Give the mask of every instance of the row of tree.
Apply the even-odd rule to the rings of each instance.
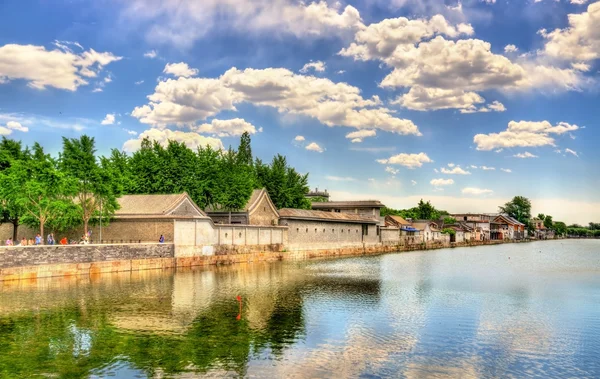
[[[385,217],[388,215],[399,216],[405,219],[409,218],[415,220],[437,220],[449,215],[448,211],[443,210],[439,210],[434,207],[429,201],[425,202],[421,199],[417,205],[417,206],[409,209],[405,209],[399,210],[394,209],[385,207],[381,209],[381,216]]]
[[[142,140],[140,149],[131,155],[114,149],[108,157],[96,157],[95,140],[85,135],[77,139],[63,138],[63,149],[57,158],[45,153],[39,142],[31,148],[23,147],[20,142],[3,138],[0,144],[0,222],[11,222],[14,226],[13,238],[17,240],[17,227],[22,224],[39,229],[43,237],[45,230],[57,232],[82,226],[86,234],[90,223],[107,222],[118,208],[118,197],[125,194],[166,194],[187,192],[200,207],[232,211],[243,208],[256,188],[266,188],[276,207],[310,209],[310,202],[304,197],[308,191],[308,174],[301,174],[289,166],[285,157],[277,154],[269,164],[253,159],[249,134],[244,133],[237,150],[230,148],[226,151],[214,150],[209,147],[192,150],[183,143],[170,140],[166,146],[147,139]]]

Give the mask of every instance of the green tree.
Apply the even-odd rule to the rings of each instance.
[[[51,223],[58,224],[63,216],[63,211],[73,205],[72,198],[75,188],[75,183],[58,170],[56,163],[49,155],[45,153],[39,144],[35,142],[31,159],[17,162],[6,171],[6,175],[2,177],[2,187],[7,189],[14,194],[16,203],[25,210],[21,222],[31,227],[39,227],[40,234],[43,238],[46,224]]]
[[[554,222],[553,229],[555,230],[556,234],[560,236],[565,235],[567,231],[567,227],[565,223],[564,222],[556,221],[558,222]]]
[[[251,175],[251,170],[250,166],[237,164],[237,153],[230,148],[226,153],[223,153],[222,160],[220,166],[220,176],[218,192],[216,198],[221,209],[229,211],[229,223],[231,223],[231,211],[242,210],[247,203],[253,191],[253,183],[249,179]]]
[[[541,213],[537,215],[537,218],[542,221],[544,221],[546,216],[543,214]]]
[[[444,234],[452,235],[452,236],[456,235],[456,231],[453,229],[450,228],[446,228],[442,230],[441,233]]]
[[[262,161],[257,159],[254,165],[254,169],[257,187],[262,188],[266,188],[273,202],[278,209],[285,208],[310,209],[310,200],[306,199],[306,195],[309,191],[308,182],[308,174],[303,175],[299,174],[296,170],[288,165],[286,157],[278,154],[273,159],[270,165],[263,164]]]
[[[251,140],[249,132],[244,132],[240,139],[240,144],[237,151],[236,160],[237,164],[250,166],[253,164],[253,160],[251,146]]]
[[[456,223],[456,219],[452,217],[445,217],[444,220],[444,224],[451,225],[455,224]]]
[[[134,193],[135,174],[134,176],[131,170],[130,158],[127,154],[116,149],[112,149],[110,157],[101,157],[100,159],[101,169],[105,171],[110,176],[113,187],[113,192],[118,195]]]
[[[94,138],[84,135],[77,139],[68,139],[63,137],[63,151],[60,156],[60,168],[68,178],[75,180],[76,192],[76,201],[84,228],[84,233],[88,233],[88,225],[91,219],[99,218],[99,211],[102,207],[103,217],[109,218],[118,207],[111,175],[106,171],[101,169],[97,162]]]
[[[506,203],[504,206],[500,206],[499,209],[500,213],[502,213],[514,218],[525,225],[529,225],[531,223],[529,221],[531,217],[531,204],[530,200],[525,197],[521,196],[515,196],[511,201]]]
[[[17,202],[15,197],[20,194],[11,190],[14,187],[8,186],[4,186],[0,188],[0,224],[5,223],[11,223],[13,226],[13,240],[17,239],[19,223],[21,218],[25,211]],[[30,153],[28,149],[22,149],[21,142],[8,139],[3,137],[0,143],[0,178],[6,174],[6,170],[10,168],[15,162],[23,162],[30,159]]]
[[[545,227],[548,229],[553,229],[553,221],[552,216],[548,215],[547,214],[543,220],[544,227]]]

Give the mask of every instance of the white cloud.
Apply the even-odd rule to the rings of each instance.
[[[446,109],[458,109],[469,110],[475,108],[475,104],[485,103],[485,99],[476,93],[458,90],[435,88],[428,88],[418,85],[411,87],[408,93],[398,97],[392,104],[396,104],[412,110],[422,111]]]
[[[219,137],[241,136],[244,132],[248,132],[250,134],[255,134],[257,131],[255,126],[248,122],[240,118],[234,118],[236,119],[224,120],[213,119],[210,124],[203,124],[194,129],[199,133],[205,133],[212,134]]]
[[[305,38],[328,38],[349,35],[364,27],[357,9],[348,5],[343,9],[338,2],[332,6],[323,0],[306,3],[292,0],[215,0],[188,1],[128,0],[121,15],[125,25],[133,30],[146,30],[146,39],[150,42],[174,45],[180,48],[187,48],[193,46],[194,42],[210,32],[234,32],[242,34],[266,34],[270,36],[289,35]]]
[[[168,129],[153,129],[155,128],[144,131],[136,139],[132,139],[125,142],[123,146],[123,150],[129,152],[137,151],[141,147],[141,142],[144,138],[148,138],[152,141],[156,141],[163,146],[167,146],[169,140],[186,143],[184,144],[194,150],[200,147],[210,146],[212,148],[217,150],[224,149],[224,147],[220,139],[200,135],[194,132],[173,131]]]
[[[462,191],[463,194],[472,195],[478,195],[489,194],[493,193],[493,191],[489,189],[483,189],[471,187],[466,187],[468,188],[463,188]]]
[[[579,71],[586,72],[590,71],[591,67],[590,65],[585,63],[579,62],[573,62],[575,63],[571,63],[571,67],[576,70]]]
[[[104,119],[103,121],[102,119],[101,125],[113,125],[115,122],[115,114],[107,114]]]
[[[513,53],[518,51],[519,49],[513,44],[509,44],[504,47],[504,52],[507,53]]]
[[[451,169],[452,170],[445,168],[441,168],[441,173],[445,174],[458,175],[470,175],[471,173],[465,170],[458,166],[455,167]]]
[[[392,175],[397,175],[399,173],[399,169],[395,169],[392,167],[388,166],[385,168],[385,172],[390,173]]]
[[[490,170],[497,170],[493,167],[483,166],[479,167],[483,170],[487,171]]]
[[[512,170],[510,169],[501,168],[500,170],[507,173],[512,173]]]
[[[186,78],[191,77],[197,75],[199,71],[196,69],[190,68],[187,63],[181,62],[177,63],[170,63],[166,64],[165,69],[164,67],[163,73],[170,74],[176,77],[182,77]]]
[[[95,87],[92,91],[92,93],[96,93],[103,92],[103,89],[98,87],[96,89]]]
[[[321,147],[321,146],[314,142],[313,142],[309,144],[305,147],[306,150],[315,151],[321,153],[325,150]]]
[[[250,103],[256,106],[274,107],[283,114],[301,115],[316,118],[326,126],[345,126],[357,129],[378,129],[400,134],[421,135],[417,127],[412,121],[393,117],[393,111],[380,107],[381,101],[377,96],[365,100],[360,94],[360,89],[345,83],[335,83],[328,79],[301,75],[282,68],[254,69],[239,70],[233,67],[217,79],[201,78],[187,78],[169,79],[158,83],[153,94],[148,96],[149,104],[134,108],[132,115],[144,123],[163,127],[170,124],[181,125],[189,125],[227,110],[234,111],[237,103]]]
[[[448,163],[447,166],[451,168],[455,167],[457,165],[453,163]]]
[[[141,81],[137,81],[136,80],[135,85],[139,85],[144,83],[144,80],[139,80]]]
[[[1,126],[0,127],[0,135],[5,136],[12,134],[12,130],[9,129],[5,127]]]
[[[71,130],[78,132],[82,131],[89,126],[94,127],[98,124],[97,120],[80,118],[60,117],[60,119],[54,119],[30,114],[14,113],[0,113],[0,124],[6,123],[8,130],[28,131],[30,126],[41,126],[54,129]]]
[[[453,179],[443,179],[439,178],[441,179],[434,179],[430,181],[430,184],[436,187],[447,186],[455,184]]]
[[[339,70],[335,73],[338,74],[343,74],[347,71],[343,70]]]
[[[574,155],[576,157],[578,157],[578,153],[568,148],[567,148],[563,151],[566,153],[568,153]]]
[[[311,61],[311,62],[305,64],[300,70],[301,73],[308,73],[311,69],[315,71],[316,72],[324,72],[326,69],[326,65],[324,62],[320,61],[314,61],[316,62]]]
[[[411,180],[411,184],[414,186],[418,183],[414,180]]]
[[[137,136],[138,134],[138,132],[131,130],[127,129],[123,129],[126,133],[130,135]]]
[[[0,78],[4,78],[1,82],[19,79],[27,81],[30,87],[41,90],[47,87],[52,87],[65,90],[74,91],[80,86],[89,84],[86,78],[94,78],[101,72],[104,67],[113,62],[123,59],[108,52],[99,53],[92,49],[76,54],[67,48],[48,50],[43,46],[8,44],[0,47]]]
[[[300,135],[296,136],[294,140],[298,142],[300,142],[305,141],[305,137]]]
[[[499,133],[481,134],[474,135],[474,141],[477,146],[477,150],[485,150],[487,151],[500,148],[523,147],[534,147],[550,145],[553,146],[555,141],[550,135],[554,134],[559,135],[578,130],[579,126],[561,122],[554,126],[547,121],[536,122],[530,121],[510,121],[507,130]]]
[[[584,5],[589,1],[587,0],[570,0],[571,5],[572,4],[579,5]]]
[[[376,136],[376,132],[375,130],[363,129],[364,130],[360,130],[346,134],[346,138],[353,140],[350,142],[354,143],[358,143],[362,142],[364,138]]]
[[[538,156],[528,152],[524,152],[526,153],[520,153],[513,155],[513,157],[526,159],[527,158],[538,158]]]
[[[475,165],[470,165],[470,168],[472,169],[476,169],[479,167]]]
[[[329,176],[324,177],[328,180],[333,181],[346,181],[344,182],[352,181],[356,181],[356,179],[351,177],[347,177]]]
[[[576,61],[591,61],[600,58],[600,33],[598,33],[598,26],[600,23],[600,2],[596,2],[589,5],[586,12],[568,15],[569,26],[563,29],[556,29],[550,33],[543,29],[539,32],[546,40],[543,52],[547,55],[557,59]],[[581,2],[576,2],[576,4],[581,4]]]
[[[410,169],[414,169],[420,167],[422,167],[423,163],[429,163],[434,162],[424,153],[423,152],[416,154],[411,154],[401,153],[393,156],[387,159],[378,159],[377,162],[381,164],[400,165],[406,167]]]
[[[155,58],[158,56],[158,52],[155,50],[151,50],[147,52],[142,55],[146,58],[154,59]]]
[[[14,130],[22,132],[28,132],[29,130],[29,128],[25,126],[23,126],[20,122],[14,121],[9,121],[6,123],[6,127],[11,130]]]

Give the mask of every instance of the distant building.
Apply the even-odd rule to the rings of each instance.
[[[279,215],[275,206],[271,200],[265,188],[254,190],[245,206],[241,209],[231,211],[231,214],[228,210],[218,209],[218,207],[209,206],[205,210],[208,216],[217,224],[231,224],[254,225],[260,225],[264,226],[271,225],[277,225]]]
[[[441,238],[441,230],[436,222],[428,220],[416,220],[412,222],[412,227],[419,230],[419,234],[423,236],[423,241],[428,242],[439,241]]]
[[[314,191],[311,191],[306,194],[305,197],[312,201],[312,200],[319,199],[326,201],[329,201],[330,196],[326,188],[324,191],[320,191],[317,187]]]
[[[471,229],[471,239],[476,240],[487,240],[491,239],[490,231],[491,227],[490,223],[498,214],[470,213],[461,213],[459,214],[453,214],[450,216],[454,218],[460,223],[466,225]]]
[[[338,212],[330,212],[310,210],[292,209],[279,209],[280,225],[288,227],[288,240],[291,248],[300,248],[329,247],[334,248],[362,246],[366,244],[372,245],[380,242],[380,230],[377,220],[357,214]]]
[[[539,218],[535,218],[531,219],[531,221],[534,226],[535,231],[534,232],[534,237],[538,239],[551,239],[555,237],[554,233],[555,232],[551,229],[546,228],[544,224],[544,220],[538,219]]]
[[[505,215],[499,215],[491,222],[496,224],[496,231],[500,233],[500,238],[496,239],[521,239],[525,238],[525,225],[512,217]]]
[[[360,215],[362,217],[370,218],[377,221],[380,226],[384,226],[384,218],[380,216],[381,210],[384,206],[379,200],[366,200],[364,201],[341,201],[319,202],[313,202],[311,206],[313,210],[328,212]]]

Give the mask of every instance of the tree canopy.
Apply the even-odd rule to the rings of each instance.
[[[437,220],[450,214],[444,210],[439,210],[434,207],[429,201],[425,202],[421,199],[417,205],[417,206],[409,209],[397,210],[390,208],[384,207],[381,211],[381,216],[392,215],[400,216],[406,219],[406,218],[424,220]]]

